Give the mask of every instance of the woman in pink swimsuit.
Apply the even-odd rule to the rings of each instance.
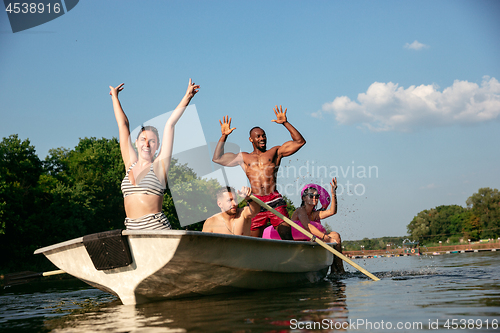
[[[317,186],[311,186],[302,190],[302,201],[301,205],[292,215],[292,220],[300,223],[302,227],[310,232],[319,239],[321,239],[328,243],[336,242],[335,249],[340,252],[342,252],[340,233],[334,232],[327,233],[326,229],[322,226],[320,221],[337,213],[337,203],[336,194],[337,182],[336,178],[333,178],[331,184],[331,203],[330,208],[323,210],[316,210],[316,207],[320,199],[320,193],[317,188]],[[336,256],[332,265],[332,273],[343,273],[344,271],[342,260]],[[298,240],[294,234],[294,239]]]

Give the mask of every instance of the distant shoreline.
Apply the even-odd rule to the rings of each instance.
[[[404,253],[404,248],[371,250],[355,251],[344,251],[344,255],[348,256],[355,259],[362,258],[372,258],[380,256],[389,257],[393,257],[417,255],[436,255],[460,253],[472,253],[488,251],[495,252],[500,252],[500,240],[496,240],[486,243],[475,243],[460,245],[436,246],[430,247],[422,246],[413,253]]]

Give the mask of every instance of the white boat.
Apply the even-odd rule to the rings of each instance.
[[[137,304],[166,299],[231,292],[245,289],[254,290],[284,287],[306,283],[313,283],[323,279],[327,274],[334,255],[314,242],[287,241],[189,231],[170,230],[166,231],[145,231],[117,230],[82,237],[36,250],[35,254],[42,253],[60,269],[94,287],[118,296],[124,305]]]

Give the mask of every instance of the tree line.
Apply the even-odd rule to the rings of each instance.
[[[386,236],[384,237],[374,238],[370,239],[365,237],[361,240],[346,241],[342,241],[343,249],[347,251],[373,250],[385,250],[389,247],[386,246],[389,245],[391,249],[395,249],[399,247],[403,247],[403,242],[409,238],[406,236]]]
[[[411,238],[420,240],[421,243],[435,243],[441,241],[457,242],[461,239],[475,241],[481,239],[495,239],[500,236],[500,194],[498,189],[485,188],[481,188],[466,200],[466,207],[455,205],[444,205],[429,209],[419,212],[407,226],[407,231]]]

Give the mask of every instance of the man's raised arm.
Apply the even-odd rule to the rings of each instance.
[[[245,186],[241,188],[243,189],[237,191],[237,194],[242,198],[246,200],[248,204],[245,208],[244,206],[243,214],[245,218],[250,218],[250,219],[256,216],[260,211],[260,205],[252,200],[251,200],[250,196],[252,195],[252,191],[250,187],[245,187]]]
[[[241,154],[242,153],[236,154],[229,152],[224,154],[224,148],[227,138],[236,128],[230,128],[231,119],[226,114],[226,117],[223,117],[223,122],[219,120],[221,127],[221,137],[219,140],[215,149],[212,161],[216,163],[221,165],[230,167],[240,165],[244,162],[243,161]]]
[[[256,216],[260,211],[260,206],[255,202],[250,199],[252,192],[250,187],[242,187],[243,188],[236,193],[241,197],[247,201],[248,205],[244,207],[241,213],[241,217],[235,225],[235,229],[234,234],[238,235],[251,236],[251,228],[252,218]]]
[[[283,124],[288,131],[289,131],[293,141],[288,141],[283,144],[278,150],[278,154],[284,157],[289,156],[293,154],[299,150],[306,142],[302,136],[287,120],[286,114],[287,108],[283,111],[281,104],[280,107],[276,106],[274,109],[275,114],[277,118],[275,121],[275,119],[271,120],[279,124]]]

